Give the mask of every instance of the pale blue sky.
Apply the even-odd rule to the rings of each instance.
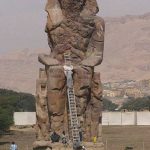
[[[44,48],[48,48],[47,44],[46,35],[44,32],[44,28],[46,20],[46,14],[44,11],[46,0],[0,0],[0,51],[14,50],[19,49],[24,49],[28,48],[31,49]],[[127,15],[127,14],[132,15],[143,14],[149,12],[150,12],[150,0],[97,0],[99,4],[100,8],[100,14],[103,16],[115,17]]]

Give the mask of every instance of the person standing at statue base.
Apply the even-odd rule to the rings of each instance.
[[[14,143],[16,142],[12,142],[10,146],[10,150],[18,150],[18,148],[16,144]]]

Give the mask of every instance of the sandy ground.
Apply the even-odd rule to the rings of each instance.
[[[125,147],[129,146],[134,148],[134,150],[150,150],[150,126],[123,126],[105,126],[107,127],[103,127],[103,141],[105,145],[105,150],[124,150],[125,148]],[[31,128],[27,128],[29,129],[12,130],[10,135],[6,135],[0,136],[0,150],[9,150],[9,148],[10,142],[15,141],[17,144],[19,148],[19,150],[32,150],[32,144],[35,139],[35,131]]]
[[[126,146],[133,147],[134,150],[150,150],[150,126],[109,126],[105,127],[103,127],[103,141],[105,145],[106,150],[124,150]]]

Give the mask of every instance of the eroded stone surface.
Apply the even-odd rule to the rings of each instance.
[[[101,100],[102,94],[102,89],[100,79],[100,74],[94,72],[94,67],[101,64],[103,58],[104,42],[104,35],[105,27],[103,19],[96,16],[97,11],[98,13],[98,8],[96,0],[47,0],[46,10],[48,14],[47,22],[45,30],[48,36],[48,42],[52,52],[48,55],[42,54],[39,55],[39,61],[45,65],[45,74],[40,73],[41,77],[37,82],[37,123],[39,131],[37,135],[39,140],[48,140],[48,136],[51,132],[56,131],[60,136],[64,130],[69,136],[70,134],[68,106],[66,86],[66,78],[64,72],[63,66],[65,63],[64,58],[64,54],[70,54],[72,64],[74,68],[73,71],[73,81],[74,87],[77,106],[78,116],[83,134],[83,141],[92,141],[92,137],[98,137],[99,140],[102,134],[99,130],[101,122],[101,116],[102,104]],[[42,83],[43,79],[46,82]],[[46,125],[44,128],[44,124]]]

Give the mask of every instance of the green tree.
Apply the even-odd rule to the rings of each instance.
[[[121,109],[126,109],[130,111],[135,111],[146,110],[150,110],[150,96],[141,98],[133,99],[135,98],[130,98],[127,102],[123,103],[123,107],[122,105]]]
[[[10,112],[18,111],[16,112],[29,111],[31,112],[35,111],[35,99],[33,95],[32,94],[24,93],[20,93],[13,91],[4,89],[0,89],[0,107],[4,109],[8,109],[12,111]]]
[[[0,130],[6,130],[10,127],[9,126],[13,124],[13,113],[16,112],[28,111],[32,112],[35,111],[35,99],[33,95],[31,94],[25,93],[21,93],[10,90],[2,89],[0,89]]]
[[[13,123],[13,119],[12,114],[7,110],[3,110],[5,109],[0,108],[0,130],[5,130],[9,129],[9,128]]]
[[[19,111],[33,112],[36,111],[35,104],[35,97],[33,95],[25,93],[20,93],[20,97],[16,107],[20,110]]]
[[[105,98],[103,98],[103,110],[106,111],[115,111],[115,110],[118,106],[118,105],[113,103],[109,100]]]

